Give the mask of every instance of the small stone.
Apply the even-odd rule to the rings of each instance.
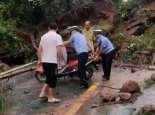
[[[24,91],[25,94],[29,93],[31,93],[27,90]]]
[[[135,73],[137,71],[133,68],[131,68],[131,73]]]
[[[118,96],[115,98],[115,102],[119,102],[121,98]]]
[[[125,83],[124,83],[121,89],[121,92],[132,93],[137,92],[140,88],[137,82],[133,81],[129,81]]]
[[[131,93],[120,93],[118,94],[121,99],[125,101],[129,100],[130,98],[131,100]]]
[[[151,76],[151,79],[155,81],[155,74],[154,72]]]
[[[155,66],[149,66],[148,69],[151,70],[155,70]]]
[[[114,64],[114,67],[118,67],[119,65],[118,64]]]

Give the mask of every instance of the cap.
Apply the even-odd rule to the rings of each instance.
[[[96,29],[92,32],[94,32],[94,34],[98,34],[102,32],[102,30],[100,29]]]
[[[74,30],[79,29],[79,27],[77,26],[70,26],[66,29],[71,31]]]

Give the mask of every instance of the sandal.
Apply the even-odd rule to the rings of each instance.
[[[60,99],[52,98],[53,99],[48,99],[48,102],[51,103],[57,103],[62,101]]]
[[[42,94],[41,95],[40,93],[39,98],[43,98],[48,96],[44,93]]]

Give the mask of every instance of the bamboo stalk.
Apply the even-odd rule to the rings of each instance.
[[[28,68],[22,69],[17,71],[11,72],[6,74],[0,75],[0,80],[1,80],[13,77],[14,76],[28,71],[32,71],[37,67],[30,67]]]
[[[11,72],[15,71],[19,69],[21,69],[25,67],[31,66],[37,63],[37,61],[35,61],[30,63],[29,63],[15,68],[4,72],[0,73],[0,76],[4,75]]]
[[[25,72],[34,70],[36,67],[31,67],[34,66],[35,63],[36,65],[37,61],[35,61],[21,66],[19,67],[17,67],[13,69],[3,72],[0,74],[0,80],[15,76],[16,75],[20,74]]]

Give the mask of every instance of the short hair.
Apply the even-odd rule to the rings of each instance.
[[[56,30],[58,27],[57,23],[53,22],[49,22],[48,28],[49,27],[51,29],[52,29]]]
[[[85,20],[85,24],[87,24],[91,25],[91,23],[88,19],[86,22]]]

